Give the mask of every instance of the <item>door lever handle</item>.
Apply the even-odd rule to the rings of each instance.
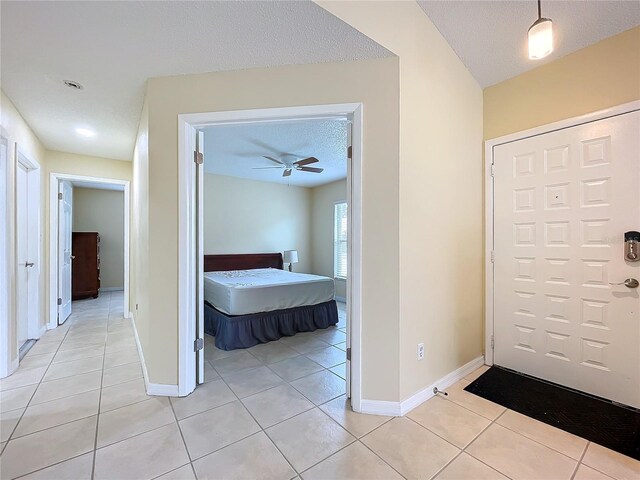
[[[628,278],[623,281],[624,282],[614,283],[609,283],[609,285],[620,286],[618,285],[623,285],[627,287],[628,288],[637,288],[640,284],[638,280],[634,278]]]
[[[33,267],[34,265],[34,263],[32,262],[26,262],[25,265],[25,267]]]

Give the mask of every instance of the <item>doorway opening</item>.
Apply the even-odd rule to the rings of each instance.
[[[50,288],[49,329],[65,323],[76,306],[82,310],[82,300],[94,299],[105,293],[122,296],[122,313],[125,318],[129,317],[129,181],[52,173],[50,180]]]
[[[282,366],[282,375],[296,375],[306,367],[314,367],[340,380],[354,410],[360,411],[360,365],[361,231],[361,104],[348,104],[179,115],[180,251],[180,312],[180,352],[179,391],[181,396],[187,395],[208,376],[205,358],[221,360],[213,375],[231,373],[235,366],[225,369],[225,363],[238,365],[242,356],[254,372],[263,372],[275,382],[282,383],[282,378],[269,365],[269,357],[285,362],[297,356],[304,365]],[[203,278],[211,260],[217,273],[226,278],[248,274],[254,281],[244,283],[271,282],[264,279],[258,280],[252,270],[263,267],[278,271],[285,276],[290,266],[294,274],[313,273],[312,253],[308,247],[310,240],[287,239],[285,243],[251,247],[246,245],[239,250],[228,252],[233,245],[222,246],[214,244],[225,231],[215,229],[216,221],[207,223],[210,211],[230,212],[229,196],[217,198],[226,187],[231,195],[231,183],[256,182],[255,188],[283,189],[285,196],[302,187],[292,184],[292,180],[309,181],[324,170],[322,157],[303,151],[304,145],[272,148],[264,138],[248,134],[250,148],[236,149],[238,162],[225,166],[224,162],[210,168],[222,170],[207,173],[209,152],[211,142],[215,153],[215,135],[227,129],[285,131],[307,121],[316,124],[338,122],[344,127],[343,165],[346,171],[333,182],[343,180],[343,195],[338,197],[327,196],[326,215],[328,226],[322,230],[328,234],[327,278],[333,289],[330,300],[319,297],[311,304],[335,309],[335,320],[329,319],[328,324],[336,326],[330,330],[307,328],[265,338],[241,351],[231,344],[212,350],[219,336],[205,340],[205,318],[210,325],[211,309],[205,310],[207,281]],[[273,226],[291,221],[298,205],[284,202],[289,208],[272,206],[272,221],[266,224],[276,231]],[[278,196],[257,193],[253,208],[246,204],[245,214],[253,214],[252,210],[269,209],[269,200]],[[263,182],[250,178],[233,178],[225,168],[243,168],[244,176],[267,175],[269,179]],[[229,216],[236,228],[246,226],[237,212]],[[222,257],[230,257],[235,268],[221,268]],[[216,174],[224,176],[217,188],[207,189],[207,183],[214,185]],[[341,272],[346,278],[336,275],[335,265],[342,263],[346,266]],[[334,236],[334,226],[346,226],[342,235]],[[239,243],[252,240],[236,235],[228,238]],[[245,204],[250,191],[245,187],[237,187],[234,191],[246,194]],[[225,307],[218,304],[217,313],[225,314]],[[241,310],[248,304],[244,300],[237,303]],[[264,318],[265,310],[251,314]],[[213,248],[210,260],[206,246]],[[291,308],[306,308],[312,305],[299,305]],[[336,253],[344,252],[337,263]],[[207,245],[208,232],[214,232]],[[225,315],[232,321],[236,315]],[[315,354],[316,362],[308,357]],[[343,214],[336,220],[336,212]],[[336,210],[336,204],[345,205]],[[276,309],[270,306],[267,313]]]

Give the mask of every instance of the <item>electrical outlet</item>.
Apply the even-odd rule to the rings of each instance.
[[[424,359],[425,353],[425,348],[424,343],[419,343],[417,346],[417,358],[419,361]]]

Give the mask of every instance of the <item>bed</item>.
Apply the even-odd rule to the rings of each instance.
[[[333,279],[321,276],[288,272],[283,270],[283,259],[280,253],[262,254],[204,255],[204,315],[205,333],[215,336],[215,346],[223,351],[249,347],[299,333],[327,328],[338,323],[338,314],[335,300]]]

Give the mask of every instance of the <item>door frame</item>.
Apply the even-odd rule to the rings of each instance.
[[[493,261],[494,243],[494,182],[493,171],[495,147],[520,140],[597,121],[608,118],[640,110],[640,100],[638,100],[583,115],[570,118],[485,141],[484,156],[485,160],[484,169],[485,176],[484,180],[485,188],[485,216],[484,220],[485,238],[485,364],[494,365],[494,351],[493,347],[494,333],[494,306],[495,302],[494,289],[494,265]]]
[[[350,310],[349,327],[351,331],[351,402],[353,410],[357,412],[361,410],[362,391],[361,386],[361,327],[362,293],[362,149],[363,127],[362,123],[363,107],[361,103],[335,104],[184,114],[178,115],[178,216],[178,248],[179,252],[178,273],[179,294],[178,299],[179,332],[178,359],[178,386],[180,396],[187,395],[196,388],[196,358],[193,348],[197,318],[195,306],[199,282],[195,282],[199,270],[194,259],[197,252],[202,246],[197,237],[196,200],[194,151],[195,129],[208,126],[242,123],[271,122],[326,118],[349,118],[352,123],[352,142],[351,177],[346,180],[351,187],[350,196],[347,200],[351,205],[350,273],[347,280],[347,290],[351,295],[348,305]]]
[[[49,287],[48,328],[52,329],[58,327],[58,307],[57,303],[58,293],[58,212],[58,185],[60,181],[91,183],[99,185],[109,185],[123,187],[124,191],[124,259],[124,305],[123,314],[125,318],[129,318],[129,312],[130,280],[129,276],[130,260],[130,181],[96,177],[51,172],[50,176],[49,195]]]
[[[29,260],[36,264],[30,271],[28,281],[29,311],[27,331],[28,339],[39,339],[46,329],[46,322],[41,328],[38,324],[41,314],[41,303],[40,280],[43,269],[41,261],[43,257],[41,250],[43,243],[41,239],[41,176],[40,164],[16,143],[15,149],[15,175],[20,164],[27,169],[27,193],[30,198],[35,198],[36,202],[29,202],[28,206],[27,233],[29,239],[28,252]],[[14,265],[14,274],[17,279],[17,272],[20,267],[15,260]],[[16,215],[14,235],[16,235],[18,219]],[[17,183],[14,193],[17,197]],[[15,343],[18,341],[16,329]],[[15,294],[18,294],[17,284]]]
[[[10,194],[9,175],[9,161],[10,157],[8,136],[7,138],[3,128],[0,132],[0,148],[5,148],[5,160],[0,166],[0,206],[2,210],[0,217],[5,220],[5,227],[0,232],[0,351],[4,352],[0,356],[0,378],[6,377],[17,368],[17,359],[12,365],[11,352],[10,326],[9,322],[10,306],[12,295],[10,291],[11,287],[11,271],[13,264],[9,251],[11,243],[12,225],[12,213],[9,207],[12,203]]]

